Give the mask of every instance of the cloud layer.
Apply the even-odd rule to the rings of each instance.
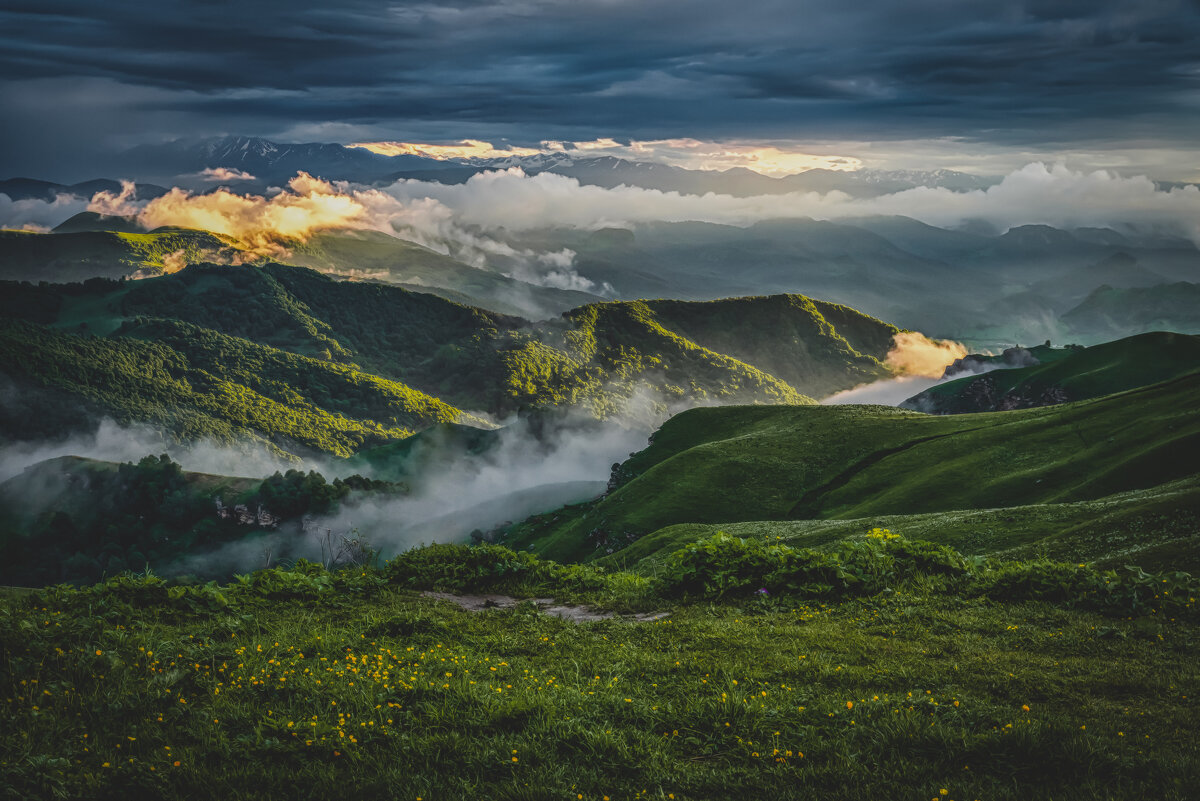
[[[610,189],[580,184],[577,180],[549,173],[528,176],[518,168],[481,173],[458,185],[404,179],[382,190],[322,181],[300,173],[285,190],[269,195],[240,194],[224,187],[208,194],[193,194],[177,188],[147,203],[133,200],[131,184],[119,195],[99,193],[88,207],[101,213],[135,215],[148,229],[165,224],[201,228],[235,237],[250,247],[266,247],[277,236],[302,238],[320,228],[372,229],[397,234],[482,266],[489,258],[514,259],[532,267],[539,276],[570,268],[570,252],[547,254],[517,251],[485,234],[489,231],[519,231],[559,225],[590,229],[652,221],[700,221],[744,226],[768,219],[807,217],[834,220],[873,215],[904,215],[944,228],[981,220],[1001,231],[1020,225],[1043,224],[1068,229],[1079,227],[1136,227],[1185,236],[1200,244],[1200,190],[1195,185],[1162,189],[1145,177],[1122,177],[1106,171],[1083,172],[1034,162],[1009,174],[999,183],[984,190],[958,192],[942,188],[918,188],[869,199],[853,199],[839,192],[740,197],[710,194],[701,196],[623,186]],[[80,205],[60,197],[56,202],[12,201],[0,194],[0,225],[52,225],[78,211]]]
[[[1129,143],[1193,152],[1197,112],[1200,15],[1195,0],[1006,0],[992,3],[807,0],[636,2],[629,0],[449,0],[442,2],[347,0],[334,9],[315,0],[245,0],[233,21],[225,3],[161,2],[150,15],[140,2],[91,3],[80,0],[14,0],[0,10],[0,100],[9,116],[0,133],[0,173],[46,172],[94,149],[97,138],[113,143],[232,133],[259,134],[287,141],[359,141],[456,142],[468,137],[525,148],[547,139],[566,141],[695,138],[711,141],[872,142],[962,137],[977,150],[1018,144],[1046,152]]]

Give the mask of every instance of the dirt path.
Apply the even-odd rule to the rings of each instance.
[[[466,611],[477,612],[495,609],[510,609],[525,600],[534,603],[541,612],[577,623],[585,623],[617,618],[635,622],[652,622],[669,617],[670,612],[658,612],[624,615],[608,612],[597,611],[585,606],[561,604],[550,598],[517,599],[509,596],[495,594],[477,595],[457,595],[443,592],[425,591],[422,596],[433,599],[451,602]]]

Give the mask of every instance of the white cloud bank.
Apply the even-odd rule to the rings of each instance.
[[[856,199],[839,192],[802,192],[768,196],[690,195],[626,186],[607,189],[550,173],[529,176],[518,168],[481,173],[456,186],[406,179],[381,189],[326,182],[301,173],[282,191],[267,195],[239,194],[224,187],[202,195],[177,188],[149,202],[132,200],[132,188],[118,195],[99,193],[89,207],[102,213],[135,215],[145,226],[174,225],[201,228],[236,237],[248,247],[269,250],[274,236],[306,238],[314,230],[336,228],[383,231],[413,240],[478,266],[489,265],[530,281],[569,288],[595,288],[573,270],[573,253],[547,254],[513,249],[494,234],[563,225],[590,229],[655,221],[698,221],[746,226],[765,219],[806,217],[832,220],[869,215],[905,215],[936,226],[953,227],[972,220],[983,220],[1002,230],[1025,224],[1046,224],[1061,228],[1130,226],[1186,236],[1200,244],[1200,189],[1192,185],[1161,190],[1147,177],[1123,177],[1107,171],[1082,172],[1039,162],[1021,168],[987,189],[963,192],[940,188],[917,188],[869,199]],[[0,223],[7,227],[50,226],[80,210],[80,205],[66,200],[13,202],[0,194]]]
[[[558,225],[592,228],[649,221],[698,221],[747,226],[761,220],[795,217],[834,219],[872,215],[904,215],[941,227],[953,227],[970,220],[985,220],[1001,230],[1028,224],[1045,224],[1057,227],[1167,226],[1200,242],[1200,190],[1195,185],[1160,191],[1148,177],[1125,178],[1106,171],[1078,172],[1061,165],[1048,166],[1041,162],[1027,165],[988,189],[960,192],[942,188],[917,188],[869,199],[854,199],[840,192],[802,192],[766,196],[690,195],[624,186],[611,189],[582,185],[577,180],[549,173],[528,176],[518,169],[482,173],[459,185],[442,185],[404,179],[383,191],[405,204],[431,201],[450,210],[463,224],[519,230]]]

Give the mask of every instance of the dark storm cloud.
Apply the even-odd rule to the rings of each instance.
[[[146,139],[229,132],[286,136],[308,130],[401,139],[506,136],[513,139],[680,136],[887,139],[958,135],[997,145],[1100,142],[1136,138],[1169,147],[1189,145],[1200,105],[1200,15],[1196,1],[1146,0],[1139,2],[995,2],[859,0],[631,1],[463,0],[435,3],[290,0],[104,2],[0,0],[0,98],[10,115],[0,139],[8,172],[17,152],[37,160],[88,136]]]

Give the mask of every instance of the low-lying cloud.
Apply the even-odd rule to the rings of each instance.
[[[930,378],[940,378],[944,373],[946,367],[967,354],[967,348],[960,343],[948,340],[933,340],[919,332],[908,331],[897,333],[893,339],[893,345],[886,356],[885,364],[900,375]]]
[[[571,251],[539,252],[506,243],[504,233],[559,226],[593,229],[655,221],[693,221],[745,225],[768,219],[807,217],[832,220],[873,215],[903,215],[945,228],[982,220],[1000,230],[1027,224],[1045,224],[1067,229],[1079,227],[1133,228],[1187,236],[1200,244],[1200,188],[1191,185],[1164,189],[1145,177],[1123,177],[1106,171],[1082,172],[1038,162],[1027,165],[987,189],[968,191],[921,187],[873,198],[853,198],[838,191],[743,197],[713,194],[691,195],[627,186],[608,188],[580,184],[578,180],[546,172],[531,176],[516,168],[481,173],[458,185],[408,179],[381,189],[324,181],[300,172],[284,189],[262,195],[240,194],[224,187],[199,195],[177,188],[151,201],[136,201],[131,183],[119,193],[99,192],[86,207],[103,214],[133,216],[147,228],[170,225],[205,229],[234,238],[248,250],[266,256],[284,256],[279,239],[305,239],[315,231],[330,229],[376,230],[408,239],[475,266],[496,270],[531,283],[603,293],[605,289],[577,271]],[[81,209],[79,202],[61,197],[52,202],[33,200],[13,202],[0,194],[0,223],[8,227],[54,225]]]
[[[43,461],[64,456],[75,456],[113,462],[135,462],[148,455],[168,454],[188,471],[248,477],[266,476],[277,470],[302,467],[309,469],[315,465],[284,458],[267,450],[263,444],[248,442],[238,445],[223,444],[207,440],[188,443],[179,442],[161,430],[148,425],[121,425],[105,417],[91,432],[48,441],[11,443],[0,449],[0,482],[21,473],[26,468]]]
[[[877,215],[905,215],[941,227],[954,227],[969,221],[984,220],[1000,230],[1027,224],[1045,224],[1063,228],[1088,227],[1167,226],[1200,242],[1200,189],[1192,185],[1161,190],[1147,177],[1125,178],[1106,171],[1076,172],[1061,164],[1050,166],[1040,162],[1027,165],[989,188],[964,192],[941,188],[920,187],[874,198],[853,198],[839,191],[741,197],[714,194],[690,195],[626,186],[611,189],[580,184],[577,180],[546,172],[529,177],[518,168],[479,174],[462,184],[446,185],[403,179],[385,190],[403,203],[432,201],[449,209],[463,223],[489,229],[523,230],[553,226],[596,228],[650,221],[693,221],[745,225],[768,219],[803,217],[831,219]]]
[[[932,378],[920,376],[903,376],[895,378],[883,380],[861,385],[848,390],[841,391],[821,400],[823,405],[870,404],[896,406],[913,396],[943,382],[941,378]]]
[[[45,232],[74,215],[86,210],[89,202],[74,195],[64,194],[57,195],[53,201],[41,199],[29,199],[13,200],[9,195],[0,193],[0,228]]]
[[[836,393],[822,400],[821,404],[873,404],[895,406],[914,395],[948,379],[943,378],[947,367],[967,354],[967,348],[960,343],[949,340],[933,340],[916,331],[902,331],[893,336],[893,345],[886,356],[885,363],[897,377],[873,382]]]
[[[254,244],[275,236],[304,237],[321,228],[369,229],[422,238],[432,243],[462,240],[463,247],[485,254],[498,243],[479,234],[500,229],[525,230],[555,226],[598,228],[652,221],[694,221],[746,225],[766,219],[801,217],[833,219],[880,214],[909,216],[933,225],[952,227],[979,219],[1003,230],[1024,224],[1045,224],[1063,228],[1142,226],[1171,229],[1200,241],[1200,189],[1193,185],[1163,189],[1146,177],[1123,177],[1107,171],[1083,172],[1037,162],[1021,168],[987,189],[968,191],[920,187],[878,197],[856,199],[839,192],[800,192],[770,196],[690,195],[626,186],[607,189],[548,172],[530,176],[518,168],[479,173],[460,185],[405,179],[381,190],[323,181],[301,173],[284,190],[268,195],[239,194],[223,188],[202,195],[178,189],[148,202],[134,201],[131,187],[118,195],[99,193],[89,206],[104,214],[136,214],[145,226],[177,225],[208,229]],[[29,222],[53,225],[81,209],[66,198],[12,202],[0,194],[0,222],[9,227]]]

